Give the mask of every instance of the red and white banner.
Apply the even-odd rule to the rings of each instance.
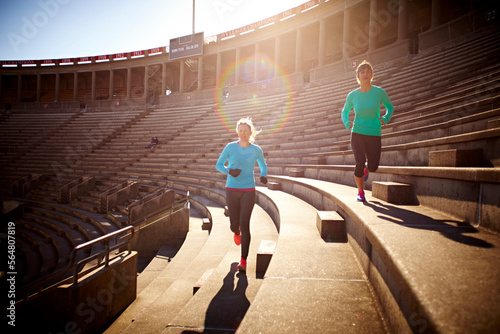
[[[36,61],[32,60],[23,60],[19,61],[0,61],[0,65],[2,66],[4,65],[13,67],[19,65],[36,65]]]
[[[55,63],[55,60],[51,59],[43,59],[45,60],[41,60],[41,65],[55,65],[56,61]]]
[[[78,59],[77,57],[77,62],[80,63],[88,63],[92,62],[92,57],[79,57]]]
[[[294,8],[285,11],[279,14],[278,15],[279,20],[282,21],[286,19],[290,18],[296,15],[296,9]]]
[[[130,52],[130,54],[131,58],[144,57],[145,55],[145,51],[143,50],[139,51]]]
[[[269,18],[241,27],[237,29],[231,30],[220,34],[220,40],[239,34],[243,34],[250,31],[260,28],[262,26],[266,26],[276,22],[276,16],[274,16]]]
[[[128,57],[128,54],[126,53],[116,53],[118,54],[114,54],[113,57],[114,60],[119,59],[124,59]]]
[[[0,61],[0,63],[3,67],[4,65],[7,66],[11,66],[13,67],[18,65],[20,63],[17,61]]]
[[[313,8],[319,5],[320,0],[311,0],[301,5],[301,11],[303,12]]]
[[[96,56],[95,58],[96,62],[109,61],[109,55],[99,55],[101,56]]]
[[[162,53],[162,48],[160,47],[156,47],[158,48],[153,48],[148,50],[148,55],[153,55],[157,54]]]

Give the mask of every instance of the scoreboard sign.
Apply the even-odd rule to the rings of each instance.
[[[170,40],[169,49],[169,60],[184,58],[188,57],[201,55],[203,52],[204,32],[194,34],[176,38]]]

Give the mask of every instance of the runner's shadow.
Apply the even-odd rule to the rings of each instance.
[[[484,240],[471,236],[470,234],[479,232],[479,230],[469,224],[455,220],[437,220],[426,215],[409,211],[399,207],[377,201],[364,202],[364,204],[380,214],[378,217],[386,221],[388,221],[411,228],[437,231],[447,238],[457,242],[471,246],[486,248],[491,248],[495,246]]]
[[[225,333],[223,332],[233,333],[237,329],[250,305],[250,303],[246,296],[246,290],[248,286],[248,281],[246,273],[237,271],[237,263],[232,263],[230,270],[223,280],[223,285],[211,301],[207,309],[205,319],[204,329],[203,333]],[[183,334],[192,333],[200,333],[192,331],[184,331]],[[235,288],[235,277],[238,279]]]

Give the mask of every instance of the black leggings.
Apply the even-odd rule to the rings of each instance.
[[[250,219],[255,203],[255,191],[239,191],[226,189],[226,200],[229,212],[230,226],[231,231],[236,234],[240,234],[241,229],[241,257],[246,260],[248,256],[251,237],[250,232]]]
[[[351,146],[354,154],[355,162],[355,168],[354,175],[357,177],[363,177],[364,175],[365,162],[367,161],[367,168],[369,172],[374,172],[378,169],[380,161],[381,151],[381,136],[373,136],[360,134],[352,132],[351,137]]]

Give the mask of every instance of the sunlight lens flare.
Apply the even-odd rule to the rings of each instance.
[[[256,125],[258,129],[262,129],[262,134],[273,134],[279,132],[286,124],[293,110],[293,92],[289,77],[285,70],[270,58],[264,55],[259,54],[243,58],[236,62],[231,63],[222,71],[220,76],[217,81],[214,98],[216,106],[216,111],[220,121],[228,131],[233,132],[237,121],[241,118],[249,115],[243,115],[233,108],[227,106],[231,101],[230,90],[235,81],[236,71],[239,70],[239,75],[240,83],[248,84],[251,88],[249,92],[251,97],[248,101],[249,105],[256,107],[264,107],[262,96],[270,94],[265,91],[275,89],[271,85],[284,92],[283,97],[279,102],[275,102],[269,110],[263,110],[263,114],[260,123]],[[254,70],[257,66],[258,72],[258,80],[254,80]],[[278,71],[275,77],[275,71]]]

